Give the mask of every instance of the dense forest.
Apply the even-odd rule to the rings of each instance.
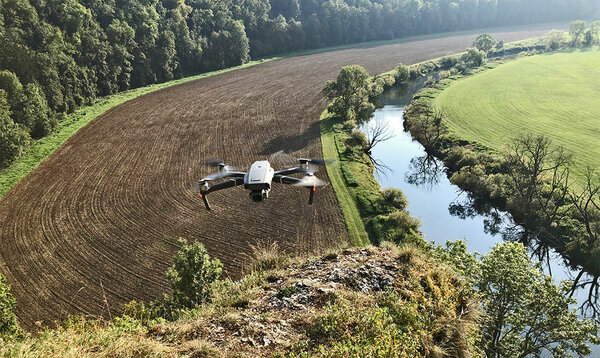
[[[396,38],[405,36],[492,26],[564,20],[587,16],[599,10],[595,0],[227,0],[223,1],[213,0],[0,0],[0,168],[5,166],[21,154],[31,140],[47,135],[64,116],[78,107],[92,102],[96,97],[188,75],[243,64],[251,59],[299,50],[364,41]]]

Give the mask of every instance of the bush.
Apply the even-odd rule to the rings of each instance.
[[[481,66],[484,62],[485,56],[485,52],[479,50],[475,48],[471,48],[467,50],[467,54],[465,55],[464,60],[467,66],[473,68],[475,68]]]
[[[345,181],[347,185],[353,187],[357,187],[359,184],[356,178],[352,172],[351,171],[347,163],[343,161],[340,164],[340,168]]]
[[[405,82],[411,77],[409,67],[400,63],[395,69],[395,78],[397,83],[399,84]]]
[[[552,31],[545,35],[545,41],[546,49],[549,50],[557,50],[562,47],[565,41],[565,36],[563,32],[555,30]]]
[[[488,52],[498,44],[497,42],[491,35],[487,34],[480,34],[473,42],[473,46],[479,50],[487,53]]]
[[[419,67],[419,66],[414,65],[416,66],[411,66],[409,69],[409,79],[412,80],[413,80],[421,76],[421,71]]]
[[[442,69],[449,69],[456,65],[459,61],[455,56],[447,56],[445,57],[444,57],[439,60],[439,64]]]
[[[357,131],[353,131],[347,141],[348,146],[358,146],[362,148],[366,146],[368,142],[366,135],[361,131],[355,130]]]
[[[29,137],[25,130],[20,126],[12,121],[8,105],[6,99],[6,92],[0,88],[0,168],[7,166],[9,164],[22,154],[29,142]]]
[[[4,275],[0,274],[0,337],[11,336],[20,333],[20,329],[18,325],[16,316],[13,311],[15,310],[16,302],[10,291],[10,287],[7,283]]]
[[[198,242],[188,245],[186,239],[180,239],[181,248],[176,255],[174,260],[174,264],[167,273],[167,277],[171,283],[174,304],[180,307],[187,308],[192,308],[201,304],[209,300],[212,286],[222,273],[222,263],[217,259],[211,260],[209,255],[203,245]]]
[[[382,191],[382,203],[384,206],[384,210],[386,209],[385,207],[391,208],[399,210],[403,210],[407,207],[408,203],[406,198],[401,190],[397,188],[387,188]],[[390,212],[394,210],[388,210]]]

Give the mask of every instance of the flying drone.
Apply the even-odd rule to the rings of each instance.
[[[243,185],[245,189],[250,191],[249,195],[254,202],[261,202],[268,198],[271,187],[273,182],[308,188],[310,190],[309,205],[313,204],[316,187],[323,185],[322,181],[314,175],[317,166],[324,165],[326,162],[322,159],[312,159],[298,158],[299,166],[281,170],[274,170],[268,160],[255,161],[247,172],[238,171],[226,165],[223,161],[217,160],[207,162],[206,164],[218,168],[218,172],[207,176],[198,181],[199,191],[199,195],[202,199],[208,211],[212,210],[207,199],[207,195],[216,191]],[[226,178],[232,178],[217,184],[211,185],[209,183],[213,181]],[[296,174],[304,174],[304,177],[300,178],[289,176]]]

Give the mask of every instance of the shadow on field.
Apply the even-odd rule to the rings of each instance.
[[[287,153],[292,153],[307,147],[310,142],[320,136],[319,122],[318,121],[311,124],[304,132],[294,135],[284,135],[274,138],[267,142],[260,154],[268,156],[282,150]]]

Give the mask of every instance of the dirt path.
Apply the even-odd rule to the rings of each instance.
[[[360,64],[373,74],[389,70],[400,62],[409,64],[464,50],[472,42],[474,34],[437,39],[338,51],[284,59],[192,82],[147,95],[110,110],[82,129],[0,200],[0,271],[7,276],[18,303],[17,314],[24,327],[31,328],[37,320],[45,324],[65,318],[67,314],[113,315],[129,300],[150,300],[161,296],[169,287],[164,273],[171,264],[178,236],[203,242],[211,254],[221,259],[230,275],[238,274],[252,251],[252,245],[275,241],[286,251],[313,251],[347,241],[346,230],[331,187],[325,187],[317,192],[315,205],[308,207],[308,192],[301,188],[277,186],[265,203],[252,203],[242,188],[211,194],[212,213],[206,212],[196,194],[195,182],[210,170],[200,165],[206,158],[219,157],[231,164],[243,167],[280,149],[301,156],[321,156],[318,119],[327,104],[320,92],[326,80],[333,79],[343,65]],[[505,42],[544,34],[545,30],[494,34]]]

